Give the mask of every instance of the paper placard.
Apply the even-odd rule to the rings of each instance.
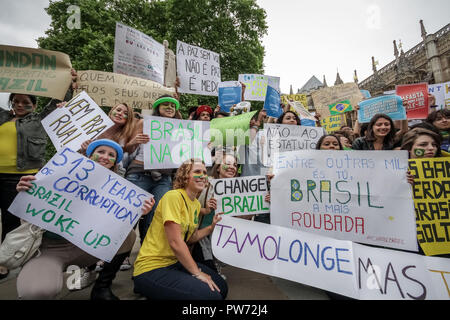
[[[403,105],[402,97],[395,95],[388,95],[386,96],[382,96],[359,102],[358,121],[360,123],[366,123],[370,122],[374,115],[381,113],[388,115],[393,120],[406,120],[406,111]]]
[[[77,151],[81,148],[81,144],[87,140],[94,139],[109,128],[115,124],[109,117],[89,96],[86,92],[82,92],[74,96],[63,108],[57,108],[41,121],[44,128],[56,149],[60,150],[67,147]]]
[[[356,83],[347,83],[331,87],[324,88],[312,92],[311,95],[316,110],[320,113],[323,118],[326,118],[331,116],[329,109],[329,105],[345,100],[349,100],[351,105],[354,106],[358,105],[364,98]]]
[[[238,81],[228,81],[219,83],[218,96],[218,102],[222,112],[223,111],[229,113],[232,106],[237,103],[241,102],[242,96],[242,87]]]
[[[428,115],[429,111],[428,98],[428,83],[418,83],[420,84],[404,85],[396,85],[396,94],[406,101],[407,106],[406,108],[407,120],[420,119],[426,119]]]
[[[36,180],[32,181],[32,188],[25,192],[19,192],[8,210],[18,217],[47,230],[63,237],[84,251],[102,260],[110,262],[139,219],[142,214],[141,209],[145,199],[149,199],[152,195],[99,164],[68,148],[64,148],[55,155],[36,175]]]

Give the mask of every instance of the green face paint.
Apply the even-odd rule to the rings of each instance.
[[[97,154],[93,154],[92,156],[92,160],[96,162],[98,162],[99,159],[99,155]]]
[[[223,164],[222,165],[222,169],[225,171],[229,169],[231,167],[229,165]]]
[[[112,164],[115,164],[116,158],[109,158],[109,162]]]
[[[415,156],[418,157],[423,157],[425,153],[425,150],[423,149],[415,149],[414,152]]]
[[[207,177],[209,176],[205,175],[201,174],[203,175],[194,175],[193,177],[196,179],[207,179]]]

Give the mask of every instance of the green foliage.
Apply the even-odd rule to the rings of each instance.
[[[222,81],[237,80],[240,73],[263,73],[264,48],[261,43],[263,35],[267,33],[266,12],[256,4],[256,0],[168,0],[164,1],[132,0],[62,0],[51,1],[46,9],[52,20],[50,29],[46,31],[46,36],[38,39],[39,46],[44,49],[64,52],[70,56],[74,70],[96,70],[113,72],[114,41],[116,21],[137,29],[161,43],[166,39],[169,43],[169,47],[176,52],[176,44],[178,40],[219,53],[222,77]],[[190,107],[208,103],[214,108],[217,104],[217,97],[183,94],[180,98],[182,115],[187,118],[187,111]],[[73,13],[66,11],[71,4],[80,7],[81,29],[68,29],[67,22]],[[254,109],[262,109],[262,103],[252,103]]]

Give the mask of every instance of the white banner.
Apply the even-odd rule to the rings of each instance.
[[[207,166],[211,166],[211,150],[207,147],[210,140],[210,121],[198,121],[182,120],[163,117],[148,116],[144,116],[144,122],[143,133],[150,135],[150,142],[144,145],[144,169],[153,169],[178,168],[183,162],[192,158],[197,158],[203,160]]]
[[[115,124],[104,111],[91,99],[87,93],[83,91],[71,99],[64,107],[56,109],[45,118],[41,122],[56,149],[60,150],[67,147],[73,150],[79,150],[83,142],[90,139],[94,139],[109,128]]]
[[[219,179],[213,179],[211,182],[214,189],[214,198],[217,199],[217,208],[216,212],[222,212],[226,215],[231,216],[250,215],[268,213],[270,212],[270,204],[264,200],[269,191],[267,181],[265,176],[248,176],[246,177]]]
[[[267,90],[267,86],[269,85],[276,90],[280,92],[280,77],[276,77],[272,76],[255,74],[239,74],[238,81],[243,83],[246,87],[244,95],[244,100],[249,101],[265,101],[266,97]]]
[[[333,238],[414,251],[418,251],[415,216],[411,185],[407,183],[406,174],[408,167],[408,155],[406,151],[332,151],[311,150],[281,153],[274,159],[274,172],[275,176],[271,182],[271,198],[276,200],[271,202],[271,223],[277,225],[319,234]]]
[[[220,58],[219,54],[202,48],[185,43],[181,41],[177,40],[177,74],[180,80],[180,86],[178,90],[181,93],[185,93],[201,95],[218,96],[218,86],[221,81]]]
[[[214,255],[217,259],[233,266],[297,282],[357,299],[450,299],[448,284],[450,277],[450,259],[435,258],[385,249],[372,248],[347,241],[338,240],[292,229],[229,217],[223,217],[214,230],[211,243]]]
[[[144,201],[152,195],[99,164],[66,147],[54,156],[36,175],[36,180],[32,181],[32,188],[25,192],[19,192],[8,210],[18,217],[56,234],[60,235],[72,243],[93,256],[109,262],[114,256],[134,226],[139,220],[142,213],[141,208]]]
[[[118,22],[116,24],[113,72],[126,75],[155,81],[164,86],[164,81],[165,65],[164,61],[165,57],[165,49],[163,45],[155,40],[151,37],[135,29]]]

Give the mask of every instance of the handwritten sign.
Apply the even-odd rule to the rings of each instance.
[[[449,204],[448,199],[450,199],[450,162],[445,158],[435,158],[433,159],[417,159],[409,161],[409,166],[411,173],[414,177],[413,195],[416,214],[417,232],[417,236],[419,243],[426,255],[450,254],[450,230]]]
[[[0,45],[0,92],[9,92],[34,95],[54,98],[63,100],[68,89],[71,83],[71,63],[68,55],[60,52],[46,50],[12,46]]]
[[[63,108],[57,108],[45,118],[42,120],[42,124],[53,144],[57,150],[68,147],[74,150],[79,150],[83,142],[90,139],[94,139],[109,128],[115,124],[92,99],[85,92],[81,92],[70,100]]]
[[[326,132],[330,134],[336,131],[340,130],[341,125],[342,121],[342,116],[340,115],[338,116],[334,116],[321,119],[321,123],[322,127],[326,130]]]
[[[177,73],[180,80],[180,86],[178,90],[181,93],[187,93],[201,95],[218,96],[218,86],[221,81],[220,58],[219,54],[202,48],[185,43],[181,41],[177,40]]]
[[[357,299],[375,299],[379,300],[396,299],[431,299],[450,299],[448,284],[450,276],[450,260],[442,258],[426,257],[414,254],[385,249],[373,248],[348,241],[339,240],[278,226],[266,224],[226,216],[215,226],[211,242],[214,256],[225,263],[237,267],[304,284]]]
[[[105,106],[112,107],[120,103],[125,103],[135,109],[152,109],[152,105],[160,96],[165,94],[172,95],[175,93],[175,89],[162,86],[157,82],[140,78],[127,76],[121,74],[92,70],[78,71],[77,85],[79,89],[76,93],[84,91],[100,106]]]
[[[444,96],[445,106],[446,108],[450,108],[450,82],[446,82],[448,83],[445,83],[445,87]]]
[[[315,108],[321,115],[321,116],[326,118],[331,116],[329,108],[329,105],[345,100],[349,100],[351,105],[355,106],[365,98],[355,83],[347,83],[331,87],[323,88],[319,90],[313,91],[311,94]]]
[[[214,189],[214,198],[217,199],[217,208],[216,212],[222,212],[228,216],[236,216],[269,213],[270,209],[270,204],[265,201],[265,197],[268,193],[268,188],[267,181],[265,176],[250,176],[246,177],[221,179],[213,179],[211,182]]]
[[[428,102],[428,83],[418,83],[420,84],[402,85],[396,85],[396,94],[406,101],[407,105],[406,110],[408,120],[419,119],[423,119],[427,118],[428,114],[429,107]]]
[[[266,97],[267,89],[268,85],[277,90],[280,91],[280,78],[272,76],[255,74],[239,74],[238,78],[239,82],[245,83],[246,89],[244,95],[244,99],[247,101],[265,101]]]
[[[293,94],[291,95],[281,95],[281,99],[282,103],[287,105],[290,102],[299,102],[304,106],[302,107],[307,107],[308,105],[307,95],[305,94]]]
[[[368,151],[345,151],[333,152],[318,150],[307,150],[276,154],[273,162],[275,177],[271,182],[271,197],[278,200],[271,204],[271,223],[339,239],[414,251],[418,250],[415,233],[416,229],[411,189],[406,179],[406,173],[408,166],[408,155],[406,151],[381,151],[376,153]]]
[[[266,160],[266,166],[272,166],[272,162],[275,154],[278,154],[282,152],[304,150],[315,149],[318,141],[324,133],[322,128],[306,126],[276,124],[264,123],[264,131],[265,141],[267,141],[267,148],[265,148],[266,154],[265,158]]]
[[[218,102],[222,112],[223,111],[229,113],[232,106],[237,103],[241,102],[242,96],[242,88],[239,82],[235,81],[227,81],[219,83],[218,96]]]
[[[165,56],[165,49],[163,45],[155,40],[151,37],[135,29],[118,22],[116,24],[114,54],[114,63],[113,67],[114,73],[117,73],[126,75],[155,81],[163,85],[164,81],[165,66],[164,62]]]
[[[358,119],[359,123],[368,123],[372,118],[375,114],[382,113],[388,115],[391,119],[396,120],[406,120],[406,111],[403,105],[402,97],[395,95],[388,95],[386,96],[382,96],[362,101],[359,104]]]
[[[207,146],[210,141],[210,123],[207,121],[197,121],[181,120],[162,117],[144,116],[144,122],[143,133],[148,134],[150,138],[150,142],[144,145],[144,169],[178,168],[183,162],[192,158],[202,159],[207,166],[211,165],[211,153]]]
[[[110,262],[134,226],[139,220],[142,213],[141,209],[144,201],[152,195],[95,162],[66,147],[57,153],[36,175],[36,180],[32,181],[32,187],[27,192],[19,192],[8,210],[18,217],[47,230],[63,237],[86,252],[100,259]]]
[[[289,109],[289,110],[294,112],[299,116],[302,121],[306,119],[306,120],[310,120],[315,122],[316,120],[314,116],[307,110],[301,102],[297,101],[289,101],[288,104],[290,108]]]

